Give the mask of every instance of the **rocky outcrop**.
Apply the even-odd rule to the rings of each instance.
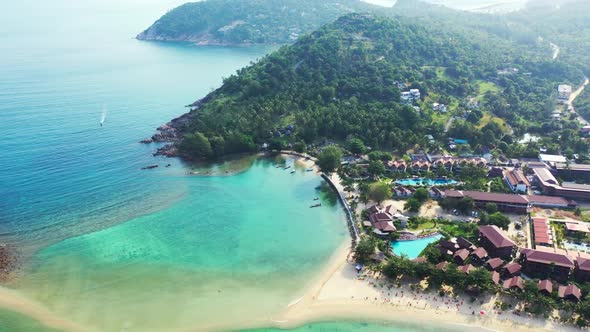
[[[13,272],[17,269],[17,257],[16,253],[4,244],[0,244],[0,282],[4,282],[8,280]]]
[[[175,157],[179,156],[179,152],[177,147],[176,144],[167,144],[162,147],[159,148],[154,155],[155,156]]]

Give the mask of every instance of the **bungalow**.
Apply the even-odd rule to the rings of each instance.
[[[475,249],[475,247],[473,243],[463,237],[459,236],[460,237],[456,238],[456,243],[458,244],[460,248],[465,249],[472,251],[472,248]]]
[[[499,285],[500,283],[500,275],[497,271],[493,271],[491,276],[492,280],[495,283],[493,284]]]
[[[391,205],[384,208],[378,205],[372,205],[368,210],[370,214],[369,219],[374,229],[374,233],[379,236],[387,236],[391,233],[397,230],[393,223],[393,209]]]
[[[577,286],[573,284],[570,284],[566,286],[559,286],[558,291],[558,297],[560,298],[569,300],[574,301],[580,301],[582,296],[581,291]]]
[[[460,249],[457,243],[455,242],[442,239],[437,246],[438,250],[444,255],[448,256],[452,256]]]
[[[431,187],[429,190],[429,196],[433,199],[439,199],[443,197],[444,196],[444,192],[438,188],[436,187]]]
[[[550,296],[553,290],[553,285],[551,281],[547,279],[543,280],[540,280],[538,284],[538,290],[545,295]]]
[[[488,253],[487,252],[484,248],[480,247],[477,247],[471,254],[472,260],[479,265],[483,265],[485,261],[486,261],[488,257]]]
[[[413,192],[407,188],[402,186],[400,186],[393,188],[393,190],[394,196],[399,197],[411,197],[413,194]]]
[[[465,274],[469,274],[471,272],[476,269],[473,265],[469,264],[462,266],[458,266],[458,271],[459,271]]]
[[[449,263],[445,261],[444,261],[442,262],[441,262],[435,265],[435,268],[441,270],[445,271]]]
[[[576,260],[576,265],[575,276],[576,280],[584,282],[586,281],[590,281],[590,258],[582,257],[577,257]]]
[[[469,257],[470,253],[467,249],[460,249],[456,251],[453,256],[453,260],[456,264],[461,265],[463,265],[467,259]]]
[[[514,277],[520,275],[522,269],[521,265],[515,262],[512,262],[508,264],[503,268],[503,275],[507,278]]]
[[[387,163],[387,167],[390,171],[395,172],[406,172],[407,167],[407,163],[403,160],[397,160],[393,161],[388,161]]]
[[[503,288],[509,290],[523,290],[524,288],[524,281],[520,276],[516,276],[509,279],[505,280],[503,284]]]
[[[506,172],[504,179],[506,183],[513,192],[520,193],[527,193],[530,187],[530,183],[524,174],[521,170],[512,170]]]
[[[411,164],[411,167],[414,172],[427,172],[430,168],[430,163],[427,161],[416,161]]]
[[[481,226],[479,229],[479,240],[481,245],[485,248],[488,253],[490,257],[510,258],[513,254],[516,248],[516,243],[506,236],[497,226],[493,225],[489,225],[487,226]]]
[[[567,280],[575,267],[574,261],[571,257],[564,254],[557,253],[540,250],[522,248],[520,252],[521,262],[524,272],[528,275],[534,276],[551,277],[557,280]]]
[[[485,266],[488,270],[492,271],[496,271],[499,268],[504,264],[504,261],[502,259],[498,258],[491,258],[493,259],[489,259],[485,264]]]

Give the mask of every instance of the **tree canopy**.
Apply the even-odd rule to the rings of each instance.
[[[336,146],[328,146],[321,151],[318,157],[317,163],[320,168],[322,172],[329,173],[333,172],[338,169],[341,163],[342,153],[341,149]]]

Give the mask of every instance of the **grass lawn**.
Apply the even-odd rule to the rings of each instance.
[[[478,99],[482,97],[488,92],[500,92],[500,88],[493,83],[479,80],[477,81],[478,89]]]
[[[478,123],[477,128],[481,129],[482,128],[486,125],[491,122],[494,122],[498,124],[502,129],[504,133],[508,133],[510,131],[509,128],[504,119],[499,118],[494,116],[489,113],[485,113]]]
[[[422,224],[418,225],[418,227],[414,228],[409,228],[412,230],[424,230],[431,229],[435,227],[435,223],[432,221],[428,221]]]

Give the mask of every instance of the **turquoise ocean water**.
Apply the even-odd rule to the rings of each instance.
[[[176,328],[190,330],[218,324],[266,321],[297,297],[338,246],[348,239],[342,210],[326,198],[323,207],[309,210],[322,179],[302,170],[294,174],[274,167],[270,161],[258,160],[238,175],[209,177],[186,176],[186,165],[179,161],[151,157],[157,146],[136,143],[154,133],[153,129],[185,111],[183,106],[206,94],[234,71],[269,52],[271,48],[224,48],[141,42],[132,38],[167,10],[182,2],[177,0],[34,1],[24,0],[4,4],[0,19],[0,131],[5,136],[0,151],[0,241],[17,250],[22,257],[19,277],[4,286],[25,300],[48,311],[42,315],[54,316],[97,331],[169,331]],[[53,331],[27,316],[4,309],[0,311],[0,331]],[[322,323],[304,329],[351,331],[407,331],[400,327],[346,323]],[[154,163],[173,166],[144,172],[139,168]],[[98,125],[104,109],[107,114],[103,128]]]

